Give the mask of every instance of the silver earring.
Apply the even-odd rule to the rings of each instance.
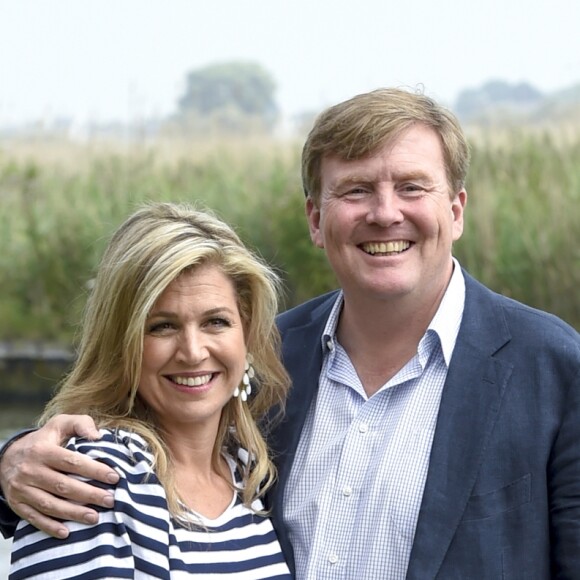
[[[235,388],[233,395],[235,398],[240,397],[243,402],[247,401],[248,396],[252,393],[251,380],[255,375],[254,369],[252,365],[253,359],[252,355],[248,353],[246,359],[245,366],[245,370],[242,378],[242,382],[240,386]]]

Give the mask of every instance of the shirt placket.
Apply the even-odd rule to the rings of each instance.
[[[340,459],[332,488],[327,490],[332,498],[329,506],[330,518],[327,520],[331,523],[324,532],[318,564],[318,577],[329,578],[349,578],[349,570],[357,569],[356,561],[357,555],[352,553],[353,538],[357,531],[357,515],[363,486],[368,484],[371,462],[376,461],[377,456],[376,441],[376,432],[373,428],[377,406],[376,400],[371,399],[362,404],[345,435]]]

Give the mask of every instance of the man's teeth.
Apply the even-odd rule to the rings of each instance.
[[[372,255],[377,254],[398,253],[404,251],[410,247],[410,241],[401,241],[378,242],[374,242],[366,243],[362,245],[362,249],[367,253]]]
[[[177,384],[191,387],[198,386],[208,383],[211,380],[212,374],[201,375],[203,376],[189,377],[174,377],[173,380]]]

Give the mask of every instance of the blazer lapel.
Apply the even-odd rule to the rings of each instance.
[[[317,390],[320,371],[322,363],[321,335],[323,327],[316,321],[304,327],[289,330],[284,338],[283,349],[283,356],[284,364],[292,379],[292,386],[287,401],[286,410],[282,423],[276,429],[271,443],[277,457],[280,482],[285,482],[287,471],[291,466],[298,443],[300,434],[307,412]]]
[[[443,392],[430,459],[429,468],[407,574],[408,579],[427,580],[436,576],[459,524],[475,483],[486,443],[494,426],[511,373],[512,367],[493,358],[494,353],[510,339],[501,307],[497,305],[493,294],[463,272],[466,282],[466,302],[462,321]]]
[[[288,397],[285,412],[282,419],[268,435],[268,443],[272,451],[278,472],[278,482],[268,495],[268,503],[272,511],[272,517],[277,530],[279,539],[289,564],[293,568],[292,551],[283,520],[284,491],[290,472],[302,429],[308,410],[314,399],[318,389],[322,360],[321,335],[337,295],[333,293],[330,298],[314,309],[308,323],[303,326],[291,327],[283,333],[282,355],[284,364],[291,377],[292,384]]]

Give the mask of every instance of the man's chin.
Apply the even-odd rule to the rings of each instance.
[[[387,280],[366,280],[362,281],[357,285],[350,284],[347,286],[343,286],[346,295],[350,294],[351,292],[363,297],[368,300],[389,301],[395,301],[403,298],[413,293],[414,285],[408,280],[396,280],[391,277]]]

